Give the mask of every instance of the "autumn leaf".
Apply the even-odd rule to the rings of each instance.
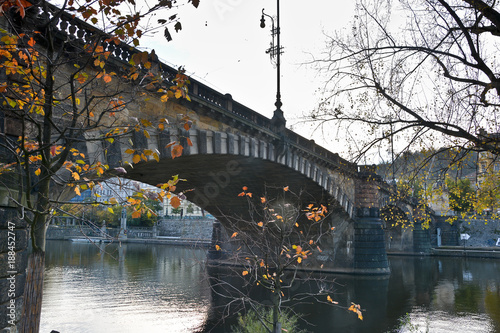
[[[189,146],[193,146],[193,144],[190,138],[186,138],[187,143]]]
[[[234,232],[231,237],[232,238],[236,237],[238,234],[237,232]]]
[[[138,154],[135,154],[133,157],[133,163],[135,163],[136,164],[140,162],[141,158],[142,157]]]
[[[266,198],[264,197],[259,198],[261,199],[261,203],[265,203],[266,202]]]
[[[134,211],[132,214],[132,218],[140,218],[141,216],[141,212],[139,211]]]
[[[180,199],[176,196],[172,197],[170,201],[170,205],[174,208],[178,208],[179,207],[181,203]]]
[[[327,297],[327,301],[328,301],[334,304],[338,304],[338,302],[334,301],[333,300],[329,294]]]
[[[240,197],[245,196],[245,192],[242,192],[237,195]]]
[[[27,43],[30,47],[34,47],[35,43],[35,41],[32,36],[29,41]]]
[[[246,186],[244,186],[242,187],[243,191],[247,191],[248,189],[248,187]]]
[[[104,82],[107,83],[108,83],[112,81],[112,77],[108,74],[105,74],[103,77]]]
[[[221,247],[219,245],[215,245],[216,250],[219,251],[221,250]]]
[[[35,171],[35,175],[38,176],[41,174],[41,169],[39,168]]]
[[[263,227],[263,222],[262,221],[258,223],[259,228],[260,227]]]
[[[244,276],[248,275],[248,270],[247,272],[246,270],[242,272],[243,277]]]
[[[79,187],[75,187],[74,189],[75,193],[79,196],[81,196],[80,190]]]
[[[302,258],[300,257],[299,258],[298,256],[297,261],[299,264],[302,262]]]
[[[182,156],[183,148],[181,145],[176,145],[172,148],[171,153],[172,159]]]
[[[289,190],[289,186],[287,186],[283,188],[284,191],[288,191]]]

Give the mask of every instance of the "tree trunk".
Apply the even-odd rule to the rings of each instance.
[[[44,271],[45,251],[34,251],[30,256],[28,261],[27,274],[23,298],[24,302],[23,312],[21,318],[21,322],[20,333],[38,333],[40,325],[41,311],[43,288]]]
[[[38,333],[40,325],[41,312],[43,289],[44,272],[46,233],[47,227],[45,214],[36,214],[33,220],[30,232],[33,250],[28,260],[28,265],[26,275],[26,280],[23,298],[24,302],[23,311],[21,318],[20,333]],[[39,200],[39,202],[44,203],[44,200]]]

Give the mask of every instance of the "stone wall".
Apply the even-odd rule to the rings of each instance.
[[[58,226],[50,225],[47,230],[46,239],[51,240],[64,240],[76,237],[81,237],[85,236],[90,237],[94,237],[101,236],[99,232],[95,229],[85,226]]]
[[[28,233],[25,221],[19,219],[18,214],[16,209],[8,207],[1,207],[0,210],[0,332],[18,332],[17,323],[18,325],[22,311],[24,286],[26,277],[26,270],[28,258]]]
[[[470,235],[470,238],[465,242],[465,246],[470,247],[496,247],[496,243],[500,236],[500,220],[472,219],[465,220],[458,221],[458,228],[460,233],[466,233]],[[464,241],[460,240],[459,242],[461,246],[464,245]]]
[[[212,240],[213,225],[214,219],[163,219],[158,221],[158,236],[174,237],[178,237],[183,239]]]

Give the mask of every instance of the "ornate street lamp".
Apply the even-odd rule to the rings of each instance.
[[[260,27],[265,29],[265,16],[271,19],[271,33],[272,39],[270,48],[265,51],[270,55],[272,61],[273,60],[276,59],[277,78],[277,86],[276,101],[275,103],[276,109],[273,114],[272,123],[281,130],[284,130],[286,122],[283,112],[281,109],[282,104],[281,100],[280,87],[280,56],[283,52],[283,49],[280,44],[279,2],[279,0],[277,0],[277,11],[276,20],[277,24],[275,28],[274,18],[271,16],[264,13],[264,9],[262,9],[262,14],[260,22]],[[275,42],[275,36],[276,38],[276,45]]]

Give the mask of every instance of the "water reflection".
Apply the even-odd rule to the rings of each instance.
[[[202,262],[206,256],[204,251],[178,247],[131,244],[124,244],[120,247],[113,245],[105,249],[89,244],[77,244],[69,242],[49,242],[47,248],[46,269],[42,315],[41,332],[49,332],[54,329],[63,332],[107,332],[192,332],[205,321],[210,302],[210,295],[205,282]]]
[[[121,247],[113,245],[103,250],[92,245],[53,241],[48,243],[41,331],[108,333],[117,332],[229,332],[235,318],[224,318],[221,312],[230,301],[216,290],[211,290],[204,267],[205,251],[180,247],[125,244]],[[364,310],[364,321],[359,321],[354,313],[315,302],[308,302],[295,305],[295,310],[305,316],[301,327],[313,332],[380,333],[392,332],[414,332],[449,333],[472,332],[491,333],[500,332],[500,262],[492,260],[445,258],[390,257],[391,277],[379,278],[373,277],[329,276],[328,285],[302,284],[295,292],[334,286],[335,292],[330,295],[342,305],[349,305],[351,301],[361,304]],[[241,274],[221,270],[209,271],[237,287]],[[252,291],[254,296],[266,299],[259,289]]]

